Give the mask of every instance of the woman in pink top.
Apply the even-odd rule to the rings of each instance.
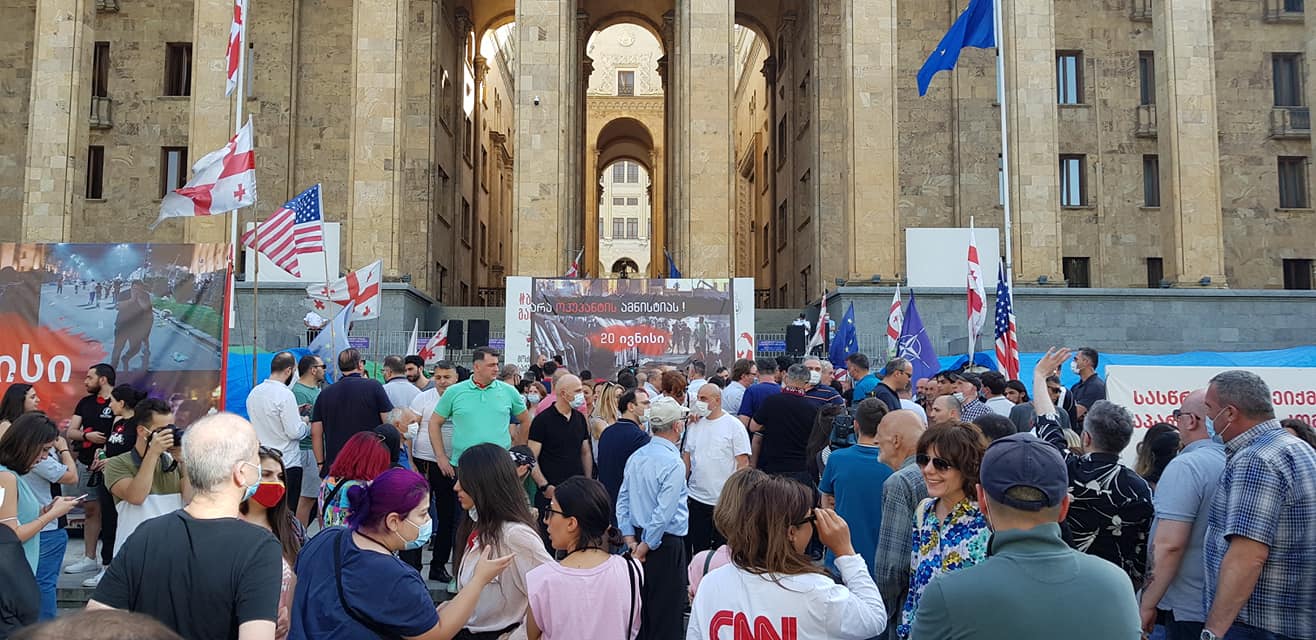
[[[567,553],[558,564],[544,563],[527,573],[530,611],[525,621],[528,639],[615,640],[622,638],[634,640],[640,628],[642,569],[631,557],[611,554],[608,549],[622,545],[621,533],[609,524],[610,500],[605,487],[599,481],[576,476],[556,486],[554,496],[544,514],[552,546]]]

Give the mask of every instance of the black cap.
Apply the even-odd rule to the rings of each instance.
[[[1018,433],[993,442],[988,448],[981,464],[980,481],[986,493],[997,503],[1025,511],[1037,511],[1059,505],[1068,492],[1068,470],[1064,459],[1055,447],[1029,433]],[[1008,490],[1020,486],[1033,488],[1042,493],[1045,499],[1038,501],[1028,501],[1016,499],[1006,495]]]

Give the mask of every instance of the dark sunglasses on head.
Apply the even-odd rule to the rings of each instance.
[[[262,455],[275,458],[282,460],[282,453],[280,450],[269,447],[263,446],[259,446],[259,453]]]
[[[941,458],[937,458],[931,457],[925,454],[917,454],[916,459],[916,464],[921,468],[926,467],[930,461],[938,471],[944,472],[956,467],[948,461]]]

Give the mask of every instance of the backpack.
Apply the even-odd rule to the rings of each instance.
[[[855,414],[853,408],[847,407],[840,413],[833,417],[829,440],[829,448],[834,451],[852,446],[857,442],[854,427]]]

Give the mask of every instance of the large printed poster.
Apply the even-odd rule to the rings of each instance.
[[[91,366],[105,361],[116,368],[118,384],[127,383],[171,403],[182,426],[205,414],[216,401],[221,379],[226,281],[227,247],[221,244],[0,244],[0,383],[24,382],[35,385],[43,410],[58,420],[70,416],[75,402],[87,392],[82,381]]]
[[[669,279],[663,280],[607,279],[600,280],[508,278],[507,337],[508,361],[526,366],[540,358],[560,357],[571,371],[589,370],[595,377],[613,377],[620,369],[652,363],[682,366],[694,360],[704,360],[710,374],[717,366],[729,366],[738,357],[753,357],[753,335],[752,279]]]

